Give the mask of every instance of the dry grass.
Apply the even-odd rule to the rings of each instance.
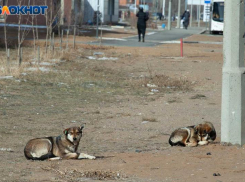
[[[110,170],[106,171],[96,170],[86,171],[70,170],[62,171],[56,168],[58,167],[56,166],[51,165],[51,167],[43,167],[42,169],[46,171],[53,171],[58,174],[59,174],[59,178],[64,179],[65,179],[68,181],[77,181],[77,180],[82,178],[86,178],[94,180],[118,180],[126,177],[121,175],[120,172],[109,171]]]
[[[0,77],[7,76],[19,77],[20,75],[23,71],[26,66],[27,65],[23,65],[19,66],[19,65],[15,59],[15,62],[11,61],[13,62],[7,62],[7,58],[4,56],[2,57],[0,57]]]
[[[76,59],[77,56],[81,57],[85,57],[86,52],[81,50],[75,49],[70,49],[61,51],[57,48],[53,50],[50,49],[49,48],[47,54],[45,48],[40,48],[40,62],[38,62],[38,53],[37,48],[34,52],[34,49],[30,47],[24,47],[23,50],[23,54],[22,63],[20,67],[19,64],[17,60],[17,49],[10,49],[10,56],[9,61],[7,61],[6,54],[4,49],[0,50],[0,55],[2,55],[0,58],[0,76],[12,76],[17,77],[28,68],[35,68],[32,70],[37,70],[38,73],[40,67],[41,67],[42,63],[50,63],[50,66],[46,65],[47,69],[52,67],[52,65],[56,64],[61,61],[70,61]]]
[[[180,103],[183,102],[179,99],[181,98],[174,97],[173,98],[169,98],[168,101],[168,103]]]
[[[96,180],[116,180],[121,178],[119,172],[109,171],[88,171],[80,172],[76,170],[72,171],[69,172],[73,175],[74,174],[78,177],[88,178]]]
[[[201,94],[197,94],[193,96],[189,99],[206,99],[206,96]]]
[[[155,118],[149,117],[144,117],[143,116],[142,121],[154,122],[158,122],[159,121]]]
[[[41,47],[41,60],[39,65],[37,62],[37,52],[33,52],[33,48],[27,47],[23,48],[23,64],[19,68],[17,61],[17,50],[11,50],[10,67],[6,67],[4,57],[0,61],[1,69],[0,76],[14,76],[13,83],[16,77],[22,86],[23,84],[25,89],[39,88],[41,91],[46,87],[45,92],[48,92],[48,95],[62,95],[61,98],[66,97],[66,95],[73,95],[69,99],[72,103],[74,98],[79,96],[80,100],[85,100],[90,103],[94,104],[103,102],[108,104],[113,103],[117,100],[117,97],[127,95],[135,97],[141,96],[145,96],[150,99],[155,96],[148,97],[149,91],[151,92],[153,88],[149,88],[146,84],[154,84],[158,86],[153,89],[160,90],[156,97],[162,94],[177,91],[190,91],[192,86],[188,80],[184,79],[176,79],[163,75],[155,75],[150,71],[149,77],[136,77],[132,78],[127,69],[123,69],[111,66],[110,61],[87,60],[86,56],[92,56],[94,52],[93,47],[96,51],[98,47],[94,46],[89,46],[91,50],[82,48],[70,49],[67,51],[62,51],[58,48],[53,51],[48,49],[48,54],[45,53],[45,49]],[[104,57],[113,54],[114,55],[120,56],[120,53],[115,50],[104,51]],[[148,118],[152,122],[156,122],[154,119]],[[43,68],[48,69],[48,71],[43,72]],[[3,55],[5,51],[0,51]],[[23,75],[20,73],[28,73]],[[42,64],[47,62],[47,65]],[[3,84],[8,84],[7,81]],[[109,49],[107,46],[105,49]]]
[[[114,49],[114,47],[112,46],[103,46],[93,45],[85,44],[81,46],[83,49],[94,50],[107,50]]]
[[[49,49],[47,55],[44,48],[40,48],[40,59],[41,57],[40,65],[37,61],[37,50],[35,53],[32,48],[23,48],[23,62],[20,68],[18,65],[17,60],[17,50],[11,50],[10,64],[7,66],[4,58],[0,59],[1,71],[0,76],[9,76],[20,77],[22,72],[29,73],[25,78],[30,82],[36,85],[51,85],[62,91],[66,91],[73,92],[80,95],[81,93],[85,97],[92,93],[94,98],[99,102],[104,99],[109,99],[110,101],[114,100],[113,96],[126,94],[137,96],[145,96],[154,89],[160,93],[166,93],[174,91],[180,91],[184,92],[192,90],[192,85],[187,79],[176,79],[163,75],[153,75],[151,70],[150,73],[151,76],[142,78],[132,79],[128,76],[127,70],[119,69],[115,69],[102,64],[98,64],[98,61],[85,59],[85,57],[93,55],[93,49],[97,50],[98,46],[85,45],[87,49],[91,48],[90,52],[85,48],[70,49],[66,51],[62,51],[58,48],[53,51]],[[112,51],[104,51],[105,56],[113,54],[119,55],[119,53]],[[156,88],[152,88],[148,87],[148,84],[152,84],[156,85]],[[102,49],[110,49],[110,47],[105,47]],[[51,64],[43,66],[43,63]],[[47,69],[47,71],[43,73],[43,69]],[[3,50],[1,54],[5,54]]]
[[[148,84],[156,85],[156,89],[157,89],[160,91],[166,91],[170,90],[175,91],[182,91],[184,92],[191,91],[193,86],[192,83],[185,78],[181,78],[177,79],[169,77],[170,76],[162,75],[156,75],[152,76],[143,78],[139,81],[139,85],[144,85],[142,86],[147,87]],[[153,88],[149,88],[150,91]]]

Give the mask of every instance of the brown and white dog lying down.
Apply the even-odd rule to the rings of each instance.
[[[68,128],[63,131],[63,135],[55,137],[46,137],[33,139],[29,141],[28,142],[25,147],[24,152],[25,156],[27,159],[38,160],[44,160],[48,159],[49,160],[70,159],[94,159],[97,157],[92,156],[82,153],[77,153],[77,151],[81,137],[82,137],[82,131],[84,127],[84,125],[80,127],[74,127]]]
[[[212,123],[206,121],[202,123],[195,126],[190,126],[182,128],[176,129],[171,135],[169,139],[169,144],[172,146],[178,145],[181,146],[189,146],[194,147],[198,145],[205,145],[215,140],[216,138],[216,132],[214,127]]]

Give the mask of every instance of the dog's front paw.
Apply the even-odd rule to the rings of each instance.
[[[88,156],[88,160],[89,159],[93,160],[97,158],[94,156]]]
[[[61,160],[63,158],[59,157],[55,157],[53,158],[49,158],[48,161],[52,161]]]
[[[87,155],[89,154],[80,153],[78,157],[78,159],[92,159],[93,160],[97,158],[95,156]]]
[[[206,141],[199,141],[198,144],[201,145],[206,145],[210,142]]]

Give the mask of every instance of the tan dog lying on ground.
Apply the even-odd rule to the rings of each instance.
[[[216,138],[216,132],[214,127],[212,123],[207,121],[195,126],[191,126],[177,129],[172,133],[169,139],[169,144],[172,146],[178,145],[183,146],[191,146],[193,147],[199,145],[205,145],[215,140]]]
[[[64,134],[60,136],[56,137],[46,137],[33,139],[29,141],[28,142],[25,147],[24,152],[25,156],[27,159],[38,160],[44,160],[48,159],[49,160],[70,159],[95,159],[95,157],[82,153],[77,153],[77,151],[81,137],[82,137],[82,131],[84,127],[84,125],[81,127],[72,127],[64,130],[63,132]]]

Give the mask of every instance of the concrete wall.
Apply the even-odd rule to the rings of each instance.
[[[97,5],[98,1],[96,0],[84,0],[84,22],[88,22],[88,20],[92,21],[93,23],[94,12],[97,11]],[[99,0],[99,2],[100,6],[99,11],[103,13],[101,5],[103,2],[103,0]]]
[[[113,1],[113,0],[104,0],[104,22],[107,23],[111,21],[112,19],[112,22],[118,22],[119,14],[119,0],[114,0],[114,10],[114,14],[112,15],[110,15],[109,8],[109,1]]]
[[[93,20],[94,12],[97,11],[97,0],[84,0],[84,22],[88,22],[88,20],[94,21]],[[102,22],[105,23],[110,22],[110,16],[108,10],[109,1],[113,1],[111,0],[99,0],[99,4],[100,4],[99,10],[102,14]],[[114,0],[114,15],[112,15],[112,22],[118,22],[119,4],[119,0]]]

